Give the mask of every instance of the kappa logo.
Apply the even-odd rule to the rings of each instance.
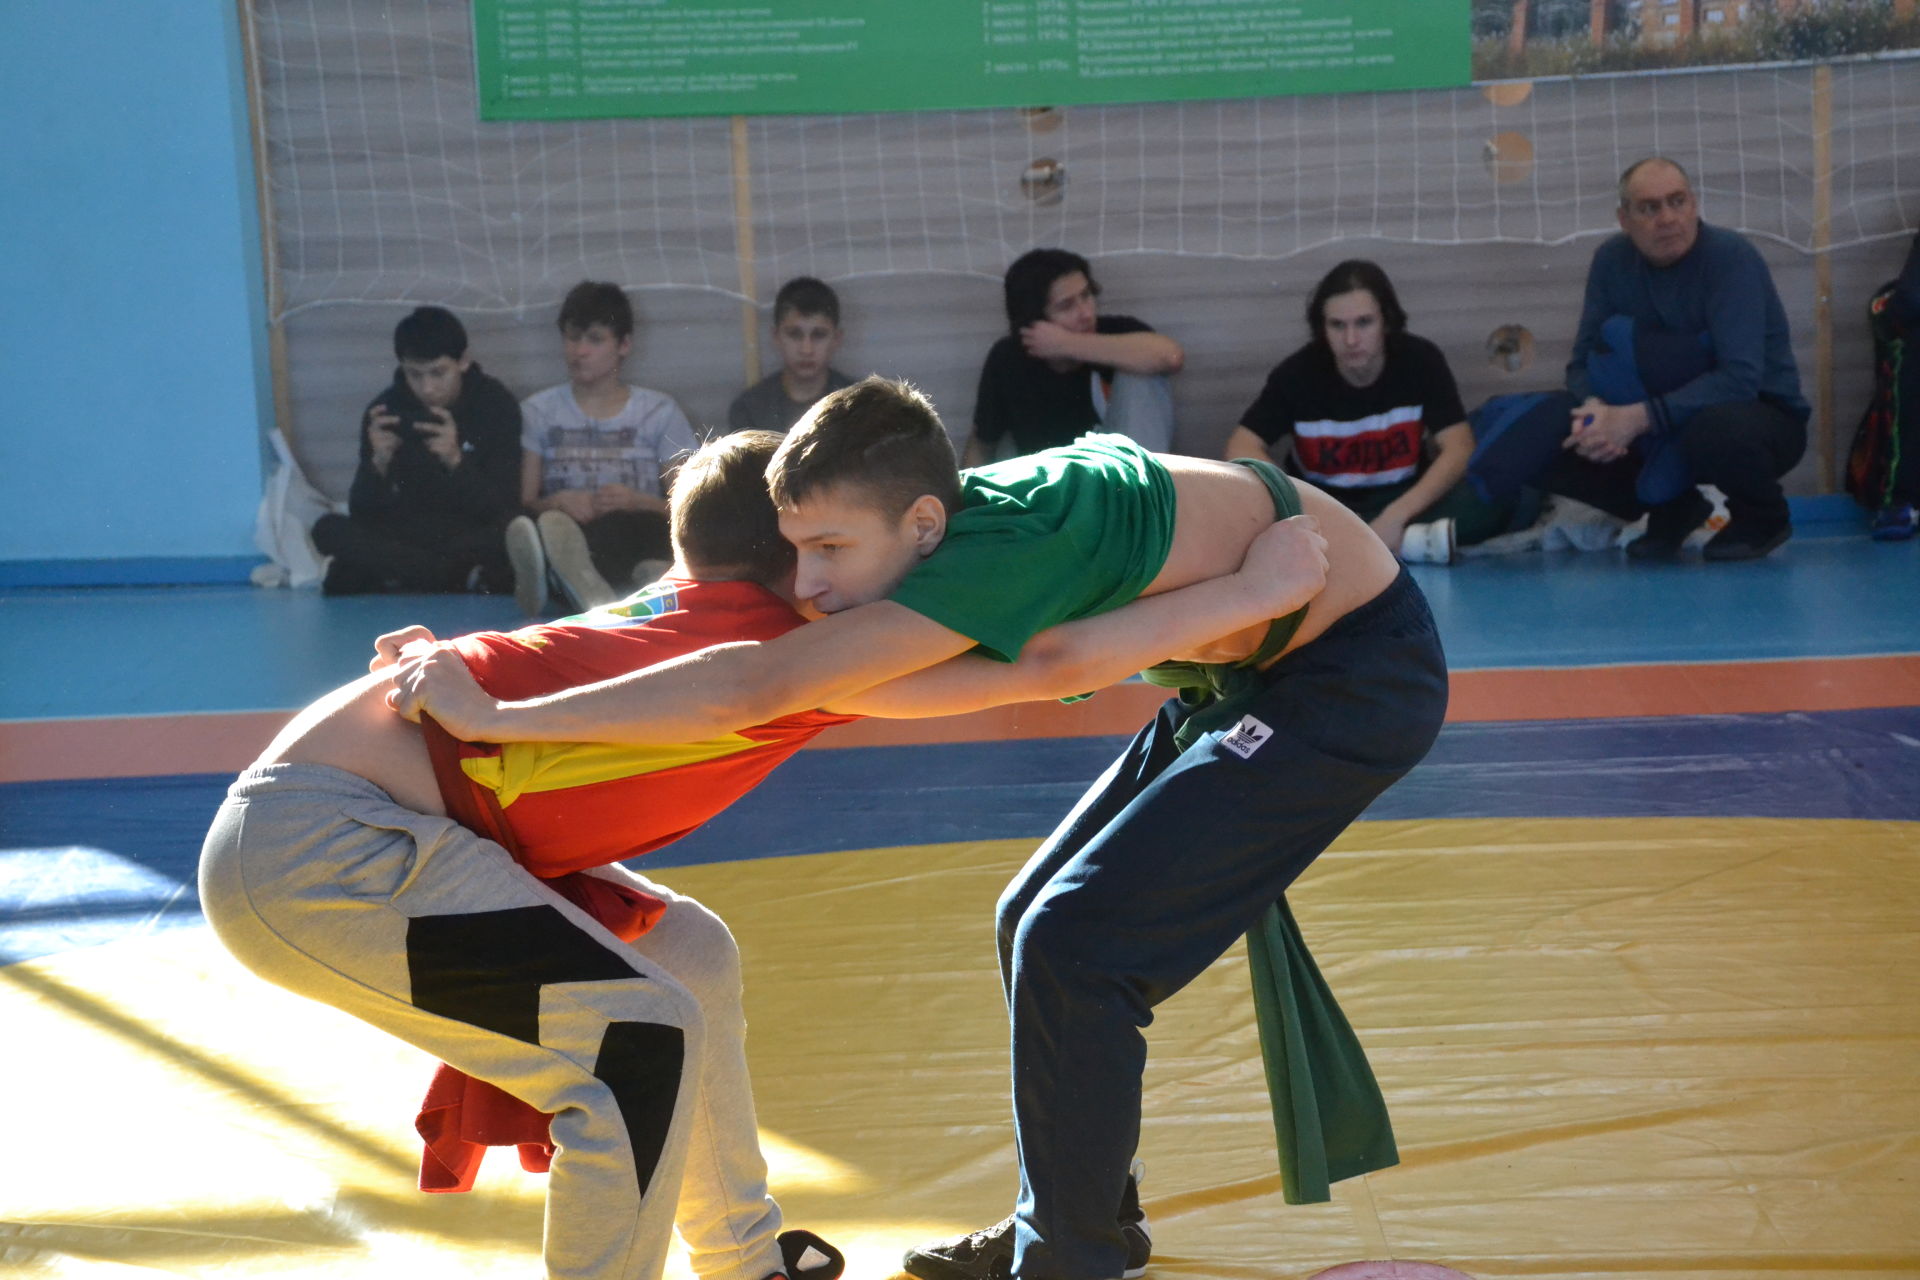
[[[1261,721],[1248,714],[1231,730],[1222,737],[1222,746],[1244,759],[1248,759],[1272,737],[1274,731]]]

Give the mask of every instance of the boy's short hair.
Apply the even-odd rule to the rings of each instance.
[[[582,331],[596,324],[603,325],[618,338],[628,338],[634,331],[634,314],[630,300],[619,285],[605,282],[583,281],[569,291],[562,302],[557,323],[563,333],[569,330]]]
[[[392,337],[396,360],[428,362],[445,357],[457,360],[466,354],[468,339],[464,326],[449,310],[436,306],[420,306],[397,323]]]
[[[933,495],[952,513],[962,505],[957,462],[948,434],[930,400],[909,383],[874,376],[823,397],[785,437],[767,472],[772,501],[779,507],[798,505],[822,490],[843,485],[857,485],[889,520],[898,520],[921,495]]]
[[[767,492],[767,467],[783,438],[778,432],[740,431],[716,439],[699,448],[682,464],[673,479],[668,497],[670,534],[676,554],[695,577],[713,580],[748,580],[771,586],[793,571],[796,549],[780,535],[777,511]]]
[[[840,324],[840,305],[835,291],[822,281],[809,275],[788,280],[776,294],[773,311],[773,324],[777,327],[789,313],[825,316],[837,329]]]
[[[1055,281],[1074,272],[1085,274],[1092,295],[1098,297],[1101,291],[1086,259],[1070,251],[1054,248],[1033,249],[1015,260],[1008,269],[1003,282],[1005,306],[1011,333],[1016,336],[1027,326],[1045,318],[1048,296]]]

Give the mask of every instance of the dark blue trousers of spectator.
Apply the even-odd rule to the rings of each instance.
[[[1746,528],[1773,531],[1787,526],[1790,511],[1779,479],[1801,459],[1807,443],[1806,425],[1798,415],[1768,400],[1716,404],[1700,411],[1678,429],[1681,448],[1695,482],[1717,486],[1727,497],[1730,521]],[[1630,521],[1650,509],[1635,493],[1641,461],[1636,453],[1610,463],[1595,463],[1563,449],[1532,482],[1535,487],[1592,505]],[[1656,519],[1667,507],[1682,511],[1699,504],[1691,487],[1680,498],[1653,509]]]
[[[1274,665],[1239,723],[1205,734],[1183,751],[1173,740],[1191,711],[1170,701],[1090,790],[1003,893],[998,912],[999,959],[1011,1017],[1014,1109],[1021,1172],[1014,1273],[1026,1280],[1103,1280],[1123,1274],[1126,1250],[1116,1218],[1139,1135],[1146,1027],[1156,1006],[1186,986],[1253,926],[1315,858],[1387,788],[1425,755],[1439,730],[1448,698],[1445,660],[1426,602],[1405,570],[1386,591]]]

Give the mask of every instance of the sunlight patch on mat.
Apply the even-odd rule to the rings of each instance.
[[[323,1005],[281,992],[240,969],[202,929],[83,950],[0,969],[0,1006],[12,1044],[32,1044],[34,1053],[9,1056],[9,1151],[34,1154],[0,1165],[0,1273],[59,1275],[119,1274],[133,1267],[204,1276],[391,1274],[434,1276],[456,1256],[462,1275],[524,1277],[536,1271],[546,1178],[520,1170],[510,1150],[490,1154],[474,1193],[429,1196],[413,1189],[419,1147],[410,1122],[433,1065],[426,1055]],[[794,1183],[834,1193],[865,1190],[866,1179],[843,1161],[776,1134],[762,1134],[774,1192]],[[692,1275],[681,1250],[668,1275]]]
[[[200,923],[194,888],[109,850],[72,844],[59,848],[0,848],[0,963],[104,943],[127,935],[130,926],[147,935]]]

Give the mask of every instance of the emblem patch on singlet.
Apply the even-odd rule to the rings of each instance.
[[[1244,759],[1250,758],[1273,734],[1273,730],[1255,717],[1246,714],[1234,728],[1226,733],[1221,740],[1224,747]]]

